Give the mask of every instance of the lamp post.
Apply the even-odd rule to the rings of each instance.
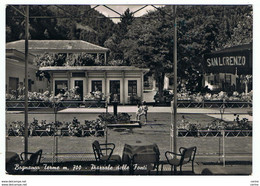
[[[58,159],[57,160],[58,146],[58,138],[56,138],[57,126],[58,122],[57,124],[57,113],[60,106],[60,100],[59,98],[55,96],[54,98],[53,96],[52,102],[53,103],[51,103],[54,110],[55,120],[54,119],[53,135],[54,139],[53,150],[53,163],[54,161],[55,156],[56,158],[56,162]]]
[[[107,150],[108,136],[108,131],[107,122],[105,119],[105,133],[106,137],[105,141],[106,145],[106,156],[107,154]],[[106,106],[106,117],[108,113],[108,101],[106,96],[105,108]]]
[[[24,140],[24,144],[25,160],[29,159],[28,158],[28,153],[27,155],[28,149],[28,45],[29,27],[29,7],[27,4],[26,8],[25,23],[25,112],[24,117],[25,129]]]
[[[174,82],[174,89],[173,106],[172,104],[173,110],[172,108],[173,116],[173,120],[171,128],[172,132],[171,146],[171,150],[175,152],[177,152],[177,25],[176,16],[177,18],[176,12],[177,6],[175,5],[172,6],[172,10],[174,17],[174,36],[173,41],[174,39],[173,56],[173,64]]]

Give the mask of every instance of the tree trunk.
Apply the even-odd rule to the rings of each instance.
[[[158,81],[158,86],[159,98],[159,102],[164,102],[163,90],[164,82],[164,77],[165,73],[163,72],[157,77]]]

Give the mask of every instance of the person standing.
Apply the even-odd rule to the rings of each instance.
[[[147,122],[147,120],[148,108],[145,101],[143,101],[143,105],[142,110],[145,117],[145,122]]]
[[[142,108],[140,104],[138,104],[136,114],[136,120],[139,121],[140,121],[140,118],[142,114],[143,109]]]

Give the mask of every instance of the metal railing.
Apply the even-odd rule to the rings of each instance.
[[[219,142],[219,153],[203,154],[198,154],[199,157],[208,158],[217,157],[219,160],[222,159],[223,166],[225,166],[227,157],[243,157],[249,158],[247,157],[252,157],[252,153],[236,153],[232,155],[230,153],[226,153],[225,144],[225,138],[230,137],[252,137],[252,130],[202,130],[192,131],[182,130],[178,130],[178,136],[181,137],[204,137],[202,138],[211,137],[217,137],[220,139],[222,139],[222,153],[220,152],[221,146]],[[243,156],[240,155],[242,154]]]
[[[225,100],[214,101],[204,100],[200,102],[193,101],[191,100],[178,100],[177,106],[179,107],[177,108],[251,108],[252,106],[252,102],[242,101],[223,101]]]
[[[55,133],[54,130],[50,130],[46,129],[47,130],[36,129],[38,130],[29,131],[29,136],[34,136],[38,137],[47,136],[76,136],[80,137],[95,136],[104,136],[104,130],[82,130],[78,133],[74,133],[67,129],[57,130]],[[7,130],[7,136],[24,136],[24,131]]]
[[[200,102],[185,100],[178,100],[177,104],[178,108],[223,108],[221,107],[230,108],[252,108],[252,102],[240,101],[212,101],[204,100]],[[62,108],[75,108],[80,107],[93,108],[91,107],[98,108],[104,108],[106,104],[104,100],[98,101],[96,100],[76,101],[72,100],[74,101],[61,101],[60,106]],[[43,101],[28,101],[28,107],[29,109],[42,108],[49,108],[51,105],[51,103]],[[24,109],[25,105],[24,101],[22,101],[16,100],[18,101],[6,101],[6,109]]]
[[[226,137],[252,137],[252,135],[253,131],[251,130],[200,130],[192,131],[179,129],[178,132],[178,136],[181,137],[220,137],[224,135]]]
[[[91,107],[98,108],[104,108],[105,106],[105,100],[95,101],[97,100],[92,100],[80,101],[73,100],[69,101],[61,101],[59,107],[62,108],[75,108],[80,107],[93,108]],[[28,101],[28,107],[29,109],[42,108],[49,108],[51,107],[51,103],[50,102],[40,101]],[[6,109],[24,109],[25,107],[25,103],[26,102],[17,100],[18,101],[6,101]]]

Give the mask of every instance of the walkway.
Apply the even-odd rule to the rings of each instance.
[[[176,113],[183,114],[205,114],[211,117],[214,117],[219,119],[221,118],[220,111],[219,109],[215,108],[178,108]],[[223,119],[226,121],[233,121],[235,117],[234,114],[238,114],[240,115],[240,119],[245,118],[246,118],[250,121],[254,120],[253,119],[252,116],[251,116],[247,113],[253,109],[244,108],[240,109],[234,108],[228,108],[230,109],[225,109],[224,116],[223,114]],[[70,108],[59,111],[59,113],[102,113],[106,112],[106,108]],[[148,112],[151,113],[171,113],[172,111],[171,107],[154,107],[150,106]],[[118,106],[118,112],[136,113],[137,107],[135,106]],[[108,111],[109,113],[113,113],[113,106],[108,106]]]

